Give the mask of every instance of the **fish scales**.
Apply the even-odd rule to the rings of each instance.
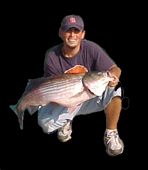
[[[55,102],[60,98],[69,97],[73,95],[78,94],[76,93],[82,91],[83,87],[82,86],[82,76],[78,77],[74,77],[73,79],[69,79],[65,81],[55,82],[55,80],[51,81],[53,82],[45,83],[41,82],[42,84],[38,86],[40,88],[36,90],[35,90],[30,93],[29,93],[26,95],[24,95],[24,98],[22,103],[20,103],[23,107],[24,104],[23,103],[30,103],[30,99],[31,101],[34,98],[35,99],[40,97],[40,104],[44,99],[44,101],[48,100],[50,103],[50,99],[51,100]],[[44,106],[46,103],[47,102],[44,102]],[[31,102],[33,104],[35,105],[34,101],[33,103]],[[48,87],[47,85],[48,83]],[[44,86],[45,84],[45,88]],[[42,96],[41,94],[42,92]],[[35,97],[32,97],[33,96]]]
[[[64,85],[65,87],[67,83],[67,87],[71,82],[71,84],[76,83],[78,82],[76,81],[81,81],[82,80],[82,76],[79,77],[81,78],[76,77],[76,76],[72,79],[65,79],[70,77],[68,76],[70,75],[66,75],[64,78],[60,79],[60,80],[58,83],[56,79],[49,78],[45,78],[45,80],[40,82],[40,85],[39,83],[38,88],[42,89],[45,88],[46,90],[46,86],[48,89],[49,87],[53,89],[51,90],[57,89],[58,85],[60,89],[61,84],[63,86],[61,87],[62,89]],[[58,77],[60,77],[59,75]]]
[[[26,95],[26,100],[27,100],[31,97],[33,96],[31,95],[35,95],[35,97],[39,97],[38,96],[41,92],[45,95],[44,96],[52,95],[53,94],[56,98],[56,92],[57,94],[59,93],[63,94],[64,93],[68,93],[66,92],[70,91],[74,92],[72,93],[76,92],[71,90],[74,90],[76,86],[76,84],[77,86],[79,82],[79,85],[82,85],[82,80],[81,82],[79,78],[79,81],[75,81],[78,79],[74,79],[73,81],[64,81],[61,83],[54,83],[54,85],[50,83],[49,82],[47,87],[47,83],[45,87],[44,84],[41,85],[37,91],[34,91],[27,96]],[[61,96],[62,98],[62,95]]]
[[[56,91],[54,91],[50,90],[50,88],[43,91],[42,89],[35,91],[34,92],[29,94],[30,95],[25,96],[24,102],[28,101],[33,98],[31,97],[34,96],[34,98],[38,98],[40,95],[40,100],[44,100],[41,98],[45,98],[43,99],[48,98],[50,103],[50,100],[52,100],[56,101],[57,99],[67,97],[65,96],[69,97],[69,96],[77,94],[77,92],[80,92],[83,88],[82,84],[77,84],[80,86],[77,88],[75,90],[74,86],[70,87],[67,86],[67,87],[60,90],[57,87]],[[42,92],[42,96],[41,94]],[[79,88],[79,91],[78,89]]]
[[[64,82],[62,85],[61,83],[59,87],[59,85],[51,86],[50,85],[45,87],[40,88],[41,92],[42,91],[46,90],[45,91],[48,89],[52,89],[50,90],[54,93],[55,91],[56,93],[58,89],[58,91],[63,91],[68,88],[72,88],[70,87],[74,88],[77,84],[82,83],[82,81],[77,81],[73,82]]]
[[[42,90],[40,91],[43,91],[50,88],[52,91],[56,92],[58,90],[64,90],[71,85],[72,86],[73,86],[79,82],[82,82],[80,81],[70,81],[72,82],[69,81],[67,82],[63,82],[59,84],[54,83],[56,84],[41,85],[43,86],[39,88]]]
[[[63,88],[63,86],[69,86],[69,84],[74,84],[78,82],[82,81],[82,77],[81,79],[76,78],[78,79],[74,78],[76,79],[68,80],[64,81],[66,80],[58,82],[52,82],[46,83],[41,85],[41,88],[46,88],[46,87],[50,88],[49,87],[53,89],[51,90],[57,89],[57,87],[60,88],[60,87]]]

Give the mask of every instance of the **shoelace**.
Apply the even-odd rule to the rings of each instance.
[[[121,148],[121,146],[119,142],[118,136],[118,132],[114,131],[115,132],[112,132],[109,134],[107,136],[108,139],[107,144],[111,143],[112,147],[113,148],[117,148],[115,149],[119,148],[117,149]]]
[[[113,134],[108,134],[107,138],[109,139],[107,142],[107,144],[111,142],[110,141],[114,140],[117,144],[117,141],[113,139],[117,139],[117,134],[111,135]]]
[[[66,136],[70,133],[71,129],[71,127],[70,122],[68,123],[63,127],[62,127],[61,131],[64,136]]]

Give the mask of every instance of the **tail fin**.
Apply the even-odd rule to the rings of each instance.
[[[20,129],[23,130],[23,116],[24,118],[23,114],[24,115],[23,111],[20,111],[17,106],[18,105],[10,105],[10,107],[15,113],[18,117],[18,120],[20,125]]]

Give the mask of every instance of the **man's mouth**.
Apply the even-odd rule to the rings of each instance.
[[[72,43],[76,42],[76,40],[74,39],[68,39],[69,42]]]

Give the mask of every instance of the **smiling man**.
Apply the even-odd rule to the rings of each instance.
[[[102,96],[97,96],[93,99],[91,99],[79,105],[70,113],[68,112],[68,108],[58,105],[51,103],[40,109],[38,115],[39,124],[42,128],[44,132],[49,134],[54,131],[58,129],[58,137],[63,143],[71,139],[72,127],[72,122],[73,118],[77,115],[83,114],[87,114],[104,110],[106,117],[106,128],[104,136],[104,143],[106,147],[106,151],[110,156],[114,156],[118,155],[122,153],[124,148],[123,143],[118,134],[117,125],[121,109],[121,89],[118,84],[121,72],[120,68],[116,65],[112,59],[108,56],[100,46],[93,42],[84,39],[85,34],[84,25],[83,21],[81,17],[76,15],[69,15],[64,18],[61,24],[61,27],[59,31],[59,35],[63,41],[63,43],[54,47],[47,51],[45,61],[45,77],[58,74],[65,73],[76,73],[94,71],[105,71],[109,70],[114,78],[114,80],[109,83],[107,88]]]
[[[61,28],[60,33],[62,40],[63,38],[64,43],[62,48],[63,52],[63,54],[64,52],[66,56],[67,54],[67,57],[71,57],[73,56],[79,51],[80,47],[80,43],[83,38],[84,38],[85,33],[84,29],[83,31],[80,31],[79,29],[72,27],[73,28],[69,28],[65,33]],[[74,53],[71,53],[72,52]]]

